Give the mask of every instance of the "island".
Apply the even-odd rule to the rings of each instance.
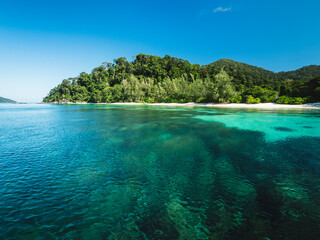
[[[207,65],[192,64],[186,60],[168,56],[162,57],[142,54],[133,57],[133,61],[129,61],[124,57],[117,58],[112,63],[104,62],[100,67],[94,68],[90,74],[83,72],[77,77],[65,79],[57,86],[50,91],[43,101],[49,103],[125,103],[129,102],[140,103],[242,103],[250,104],[263,103],[296,104],[314,103],[320,101],[320,65],[311,65],[292,71],[276,73],[262,68],[228,59],[222,59]]]
[[[16,103],[16,101],[6,98],[2,97],[0,97],[0,103]]]

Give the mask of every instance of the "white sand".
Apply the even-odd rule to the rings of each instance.
[[[95,103],[93,104],[104,105],[144,105],[165,106],[198,106],[207,107],[228,108],[242,108],[263,109],[320,109],[320,103],[314,103],[298,105],[281,104],[271,103],[248,104],[242,103],[219,104],[213,103],[192,103],[194,102],[186,103],[145,103],[125,102],[120,102],[116,103]],[[81,102],[75,103],[69,102],[63,103],[53,102],[53,104],[90,104],[92,103]]]
[[[297,105],[292,105],[282,104],[270,103],[250,104],[238,103],[240,104],[235,103],[227,104],[202,103],[149,103],[151,104],[145,103],[135,103],[130,102],[126,103],[99,103],[102,104],[123,105],[153,105],[174,106],[202,106],[209,107],[230,108],[246,108],[267,109],[320,109],[320,103],[316,103]]]

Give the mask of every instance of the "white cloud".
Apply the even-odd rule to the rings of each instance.
[[[215,9],[214,8],[214,13],[221,12],[226,12],[231,11],[231,8],[227,8],[219,7]]]

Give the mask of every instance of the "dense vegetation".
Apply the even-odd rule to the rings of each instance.
[[[281,80],[292,79],[304,81],[307,81],[319,76],[320,69],[320,65],[309,65],[311,66],[306,66],[294,71],[282,72],[277,73],[279,79]]]
[[[0,103],[16,103],[16,102],[10,99],[5,98],[1,97],[0,98]]]
[[[90,74],[82,72],[78,77],[63,80],[61,84],[51,90],[47,97],[43,98],[43,102],[57,102],[61,101],[98,103],[103,102],[144,102],[148,103],[159,102],[195,102],[199,103],[212,102],[258,103],[263,102],[273,102],[295,104],[320,101],[320,66],[308,66],[295,71],[275,73],[261,68],[227,59],[223,59],[207,65],[191,64],[187,61],[166,55],[162,58],[157,56],[138,54],[131,63],[122,57],[115,59],[113,63],[103,63],[103,65],[92,70]]]

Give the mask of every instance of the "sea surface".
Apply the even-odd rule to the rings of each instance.
[[[287,239],[320,239],[320,110],[266,110],[195,107],[93,105],[20,105],[0,104],[0,239],[8,240],[51,239],[185,239],[260,239],[264,240]]]

